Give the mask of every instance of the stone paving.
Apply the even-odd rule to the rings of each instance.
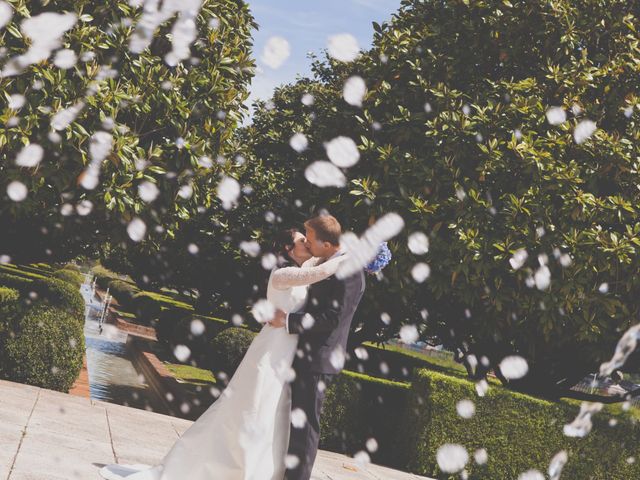
[[[156,464],[161,460],[173,444],[192,422],[169,416],[16,383],[0,380],[0,480],[91,480],[100,478],[98,472],[101,467],[109,463]],[[373,465],[361,469],[348,457],[320,450],[312,480],[417,480],[426,478]],[[211,479],[216,480],[236,480],[232,479]]]

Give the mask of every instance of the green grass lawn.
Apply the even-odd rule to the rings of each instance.
[[[182,364],[177,364],[165,361],[164,364],[169,371],[177,378],[184,381],[186,383],[201,385],[212,385],[216,383],[213,373],[209,370]]]

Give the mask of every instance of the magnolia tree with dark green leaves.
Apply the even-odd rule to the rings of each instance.
[[[330,58],[315,63],[315,78],[277,89],[272,101],[258,104],[250,132],[255,156],[279,171],[291,172],[282,190],[293,209],[295,199],[302,199],[305,208],[326,207],[360,232],[384,213],[397,212],[406,220],[403,234],[390,243],[396,257],[381,281],[371,281],[361,309],[373,333],[385,327],[389,336],[406,324],[417,326],[423,338],[434,339],[457,351],[473,376],[482,377],[491,368],[513,387],[553,395],[575,383],[609,357],[623,331],[638,320],[640,283],[638,253],[640,247],[639,190],[640,43],[637,30],[640,3],[619,0],[543,1],[469,0],[405,0],[390,22],[374,26],[374,47],[349,64]],[[359,160],[346,168],[343,155],[354,157],[349,146],[331,160],[342,170],[329,170],[327,184],[344,174],[348,183],[343,187],[320,188],[308,183],[304,170],[316,160],[327,157],[333,138],[345,135],[357,145]],[[502,359],[515,354],[528,362],[528,375],[520,377]]]
[[[2,186],[0,255],[17,262],[63,260],[81,253],[94,253],[105,241],[132,245],[144,239],[152,251],[166,239],[174,237],[181,223],[217,202],[216,188],[221,179],[234,176],[235,163],[224,156],[236,150],[233,134],[240,122],[254,65],[250,32],[255,25],[247,6],[240,0],[209,0],[159,3],[158,10],[140,8],[142,2],[120,0],[94,1],[45,0],[38,2],[7,0],[12,12],[11,21],[0,30],[2,53],[0,60],[0,112],[4,128],[0,133],[0,163]]]

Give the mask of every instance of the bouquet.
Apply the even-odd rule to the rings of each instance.
[[[383,242],[380,246],[377,254],[375,258],[365,267],[365,271],[370,274],[374,275],[380,273],[389,263],[392,258],[392,254],[388,247],[387,242]]]

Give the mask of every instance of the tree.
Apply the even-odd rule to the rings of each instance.
[[[0,99],[5,130],[0,133],[0,164],[3,194],[7,195],[0,206],[0,223],[3,229],[0,253],[20,262],[63,260],[83,253],[92,254],[106,241],[135,243],[141,235],[153,242],[174,235],[181,222],[217,200],[212,190],[227,165],[214,162],[225,154],[242,117],[248,84],[253,72],[251,29],[256,26],[246,4],[240,0],[204,0],[196,18],[197,32],[195,42],[171,26],[192,14],[193,2],[184,2],[177,12],[170,12],[156,31],[141,31],[141,9],[124,0],[93,1],[47,0],[36,3],[23,0],[8,0],[14,11],[13,19],[0,34],[0,44],[6,52],[0,87],[6,94]],[[24,67],[19,75],[10,72],[33,41],[26,38],[24,21],[45,13],[59,17],[43,17],[50,25],[71,22],[58,47],[68,49]],[[192,52],[180,61],[166,54],[183,49],[186,41]],[[15,164],[25,145],[37,145],[21,164]],[[135,217],[143,220],[134,224],[133,241],[127,233],[127,227]],[[146,38],[152,40],[148,48],[132,45]],[[39,145],[42,149],[42,160],[34,163]],[[66,62],[75,55],[80,59],[72,66]],[[49,31],[41,27],[34,35]],[[172,8],[169,1],[160,8]]]
[[[374,47],[353,63],[345,65],[331,59],[315,62],[315,80],[304,80],[277,90],[270,106],[259,103],[251,133],[254,154],[272,168],[293,170],[288,182],[291,200],[304,195],[306,204],[324,205],[360,229],[389,210],[401,213],[406,223],[404,235],[392,244],[396,261],[363,302],[368,312],[390,312],[393,325],[385,334],[392,335],[404,322],[419,323],[424,337],[437,336],[446,346],[459,352],[471,371],[482,377],[490,367],[501,377],[500,360],[516,352],[529,362],[529,375],[511,386],[552,395],[572,385],[609,356],[622,331],[635,322],[640,305],[637,249],[640,243],[638,168],[640,130],[638,124],[640,50],[637,29],[640,3],[615,0],[598,1],[406,0],[390,22],[374,26]],[[323,143],[343,134],[357,142],[361,157],[357,165],[345,171],[351,180],[348,189],[318,189],[303,179],[304,167],[325,154]],[[363,77],[368,89],[362,108],[350,106],[341,98],[345,81],[354,74]],[[406,247],[409,233],[427,232],[430,245],[427,255],[415,255]],[[289,138],[298,131],[309,138],[309,148],[299,155],[288,147]],[[409,273],[417,262],[428,262],[432,274],[419,285]],[[300,104],[303,93],[315,95],[313,106]],[[469,363],[472,354],[487,365]]]

